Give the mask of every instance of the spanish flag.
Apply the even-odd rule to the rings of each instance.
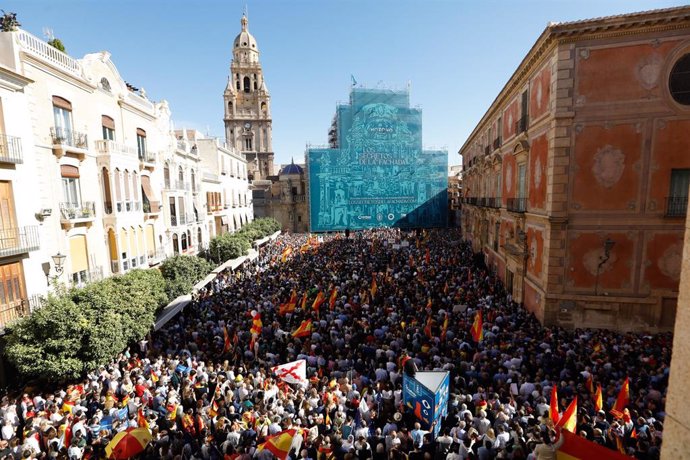
[[[560,415],[558,409],[558,405],[557,386],[554,384],[552,387],[550,401],[549,416],[555,425],[560,421]]]
[[[602,392],[601,384],[599,384],[598,383],[596,392],[594,396],[594,405],[596,412],[600,411],[603,407],[603,403]]]
[[[561,417],[557,424],[558,427],[561,427],[565,430],[575,433],[577,424],[577,395],[575,397]]]
[[[280,460],[285,460],[293,446],[293,440],[298,431],[294,429],[289,429],[267,438],[265,442],[257,446],[257,452],[266,449],[271,452],[274,456]]]
[[[433,320],[431,316],[429,314],[426,324],[424,328],[424,332],[427,337],[431,339],[432,337],[432,328]]]
[[[123,398],[121,402],[121,407],[126,407],[130,398],[129,394],[126,394]]]
[[[370,291],[372,298],[376,295],[377,289],[376,275],[374,274],[372,278],[372,282],[371,284]]]
[[[307,292],[305,292],[301,300],[301,309],[304,310],[305,310],[308,298],[307,296]]]
[[[297,305],[289,302],[284,304],[280,304],[278,312],[279,315],[285,315],[288,313],[294,312],[296,306]]]
[[[291,255],[292,251],[292,247],[287,246],[283,251],[281,256],[281,260],[282,262],[286,262],[287,258]]]
[[[560,436],[564,436],[564,442],[556,453],[557,460],[586,460],[590,459],[605,460],[630,460],[630,457],[624,455],[614,450],[612,450],[562,429]]]
[[[254,316],[253,319],[252,326],[250,330],[251,333],[254,334],[260,335],[262,331],[262,325],[263,327],[261,316],[261,314],[257,312]]]
[[[323,291],[319,291],[312,305],[312,309],[318,313],[321,305],[327,300]]]
[[[473,324],[471,328],[471,332],[474,342],[481,342],[483,339],[483,327],[482,314],[481,310],[478,310],[475,317]]]
[[[294,331],[290,334],[294,337],[303,337],[308,336],[311,334],[312,326],[312,321],[313,320],[310,319],[303,321],[298,328]]]
[[[211,417],[215,417],[218,413],[218,405],[215,399],[214,397],[214,399],[209,410],[208,415]]]
[[[175,421],[177,416],[177,414],[178,404],[171,404],[167,406],[168,413],[167,418],[171,421]]]
[[[137,423],[138,427],[143,428],[145,428],[150,429],[149,424],[145,416],[144,417],[143,409],[139,408],[137,415]]]
[[[329,297],[329,306],[330,310],[334,310],[333,309],[337,300],[337,297],[338,293],[337,289],[333,288]]]
[[[617,418],[622,418],[622,414],[624,410],[629,403],[630,396],[629,381],[629,377],[626,378],[622,386],[613,409],[612,412],[615,416],[618,411],[621,415],[621,416]]]
[[[227,332],[227,327],[224,327],[224,343],[223,354],[225,354],[229,352],[231,347],[231,342],[228,331]]]
[[[447,331],[448,327],[449,319],[448,314],[446,314],[443,324],[441,334],[441,340],[444,341],[446,340]]]

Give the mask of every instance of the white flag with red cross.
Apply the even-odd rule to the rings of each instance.
[[[307,382],[306,375],[306,360],[299,360],[270,368],[276,377],[288,383],[301,384]]]

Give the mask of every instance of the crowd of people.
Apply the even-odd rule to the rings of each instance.
[[[105,458],[105,447],[115,434],[130,427],[148,426],[153,438],[139,458],[268,460],[277,454],[262,443],[282,433],[292,433],[287,455],[293,460],[362,459],[551,459],[562,440],[548,415],[552,387],[557,386],[561,413],[578,396],[577,435],[641,459],[659,459],[672,340],[671,334],[643,335],[541,326],[534,316],[515,303],[492,271],[485,269],[455,231],[406,232],[396,229],[380,229],[345,235],[328,235],[317,240],[304,235],[283,235],[262,249],[259,259],[223,273],[195,296],[195,301],[162,328],[71,386],[2,397],[0,458]],[[402,375],[427,370],[450,371],[449,415],[431,427],[423,425],[403,403]],[[285,383],[272,372],[271,367],[305,359],[307,380],[301,384]],[[622,419],[610,413],[625,379],[629,378],[630,400]],[[483,315],[483,337],[478,343],[470,332],[477,310]],[[596,411],[589,382],[602,386],[603,408]],[[320,292],[329,298],[316,309],[312,307]],[[306,334],[294,334],[310,320]],[[284,307],[296,298],[300,299],[294,309]]]

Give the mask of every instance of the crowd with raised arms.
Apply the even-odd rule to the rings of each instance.
[[[659,458],[672,340],[671,334],[646,335],[545,327],[506,294],[495,274],[483,267],[456,231],[407,232],[395,229],[379,229],[344,235],[283,235],[263,249],[259,258],[235,271],[224,272],[195,296],[194,302],[164,327],[73,384],[2,397],[0,458],[105,458],[106,446],[116,433],[132,427],[148,427],[153,437],[139,458],[190,459],[280,458],[305,459],[505,459],[552,458],[562,438],[550,417],[553,388],[558,396],[556,411],[562,413],[578,397],[576,435],[643,460]],[[437,437],[402,405],[402,375],[427,370],[450,371],[449,415],[439,422]],[[305,360],[305,381],[293,384],[277,377],[273,366]],[[623,411],[611,413],[625,384],[630,391]],[[482,315],[481,338],[471,332],[478,311]],[[594,395],[600,386],[601,402]]]

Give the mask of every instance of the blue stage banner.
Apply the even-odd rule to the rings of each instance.
[[[447,415],[450,376],[449,372],[424,372],[416,372],[415,378],[405,374],[403,376],[403,402],[407,410],[411,411],[420,422],[424,429],[429,430],[433,427],[434,437],[438,436],[443,420]]]
[[[422,150],[422,116],[420,108],[410,108],[408,92],[372,89],[354,88],[350,96],[350,104],[338,106],[336,114],[337,147],[325,149],[308,149],[306,155],[309,183],[310,229],[314,232],[357,230],[379,227],[426,228],[447,226],[447,150]]]

